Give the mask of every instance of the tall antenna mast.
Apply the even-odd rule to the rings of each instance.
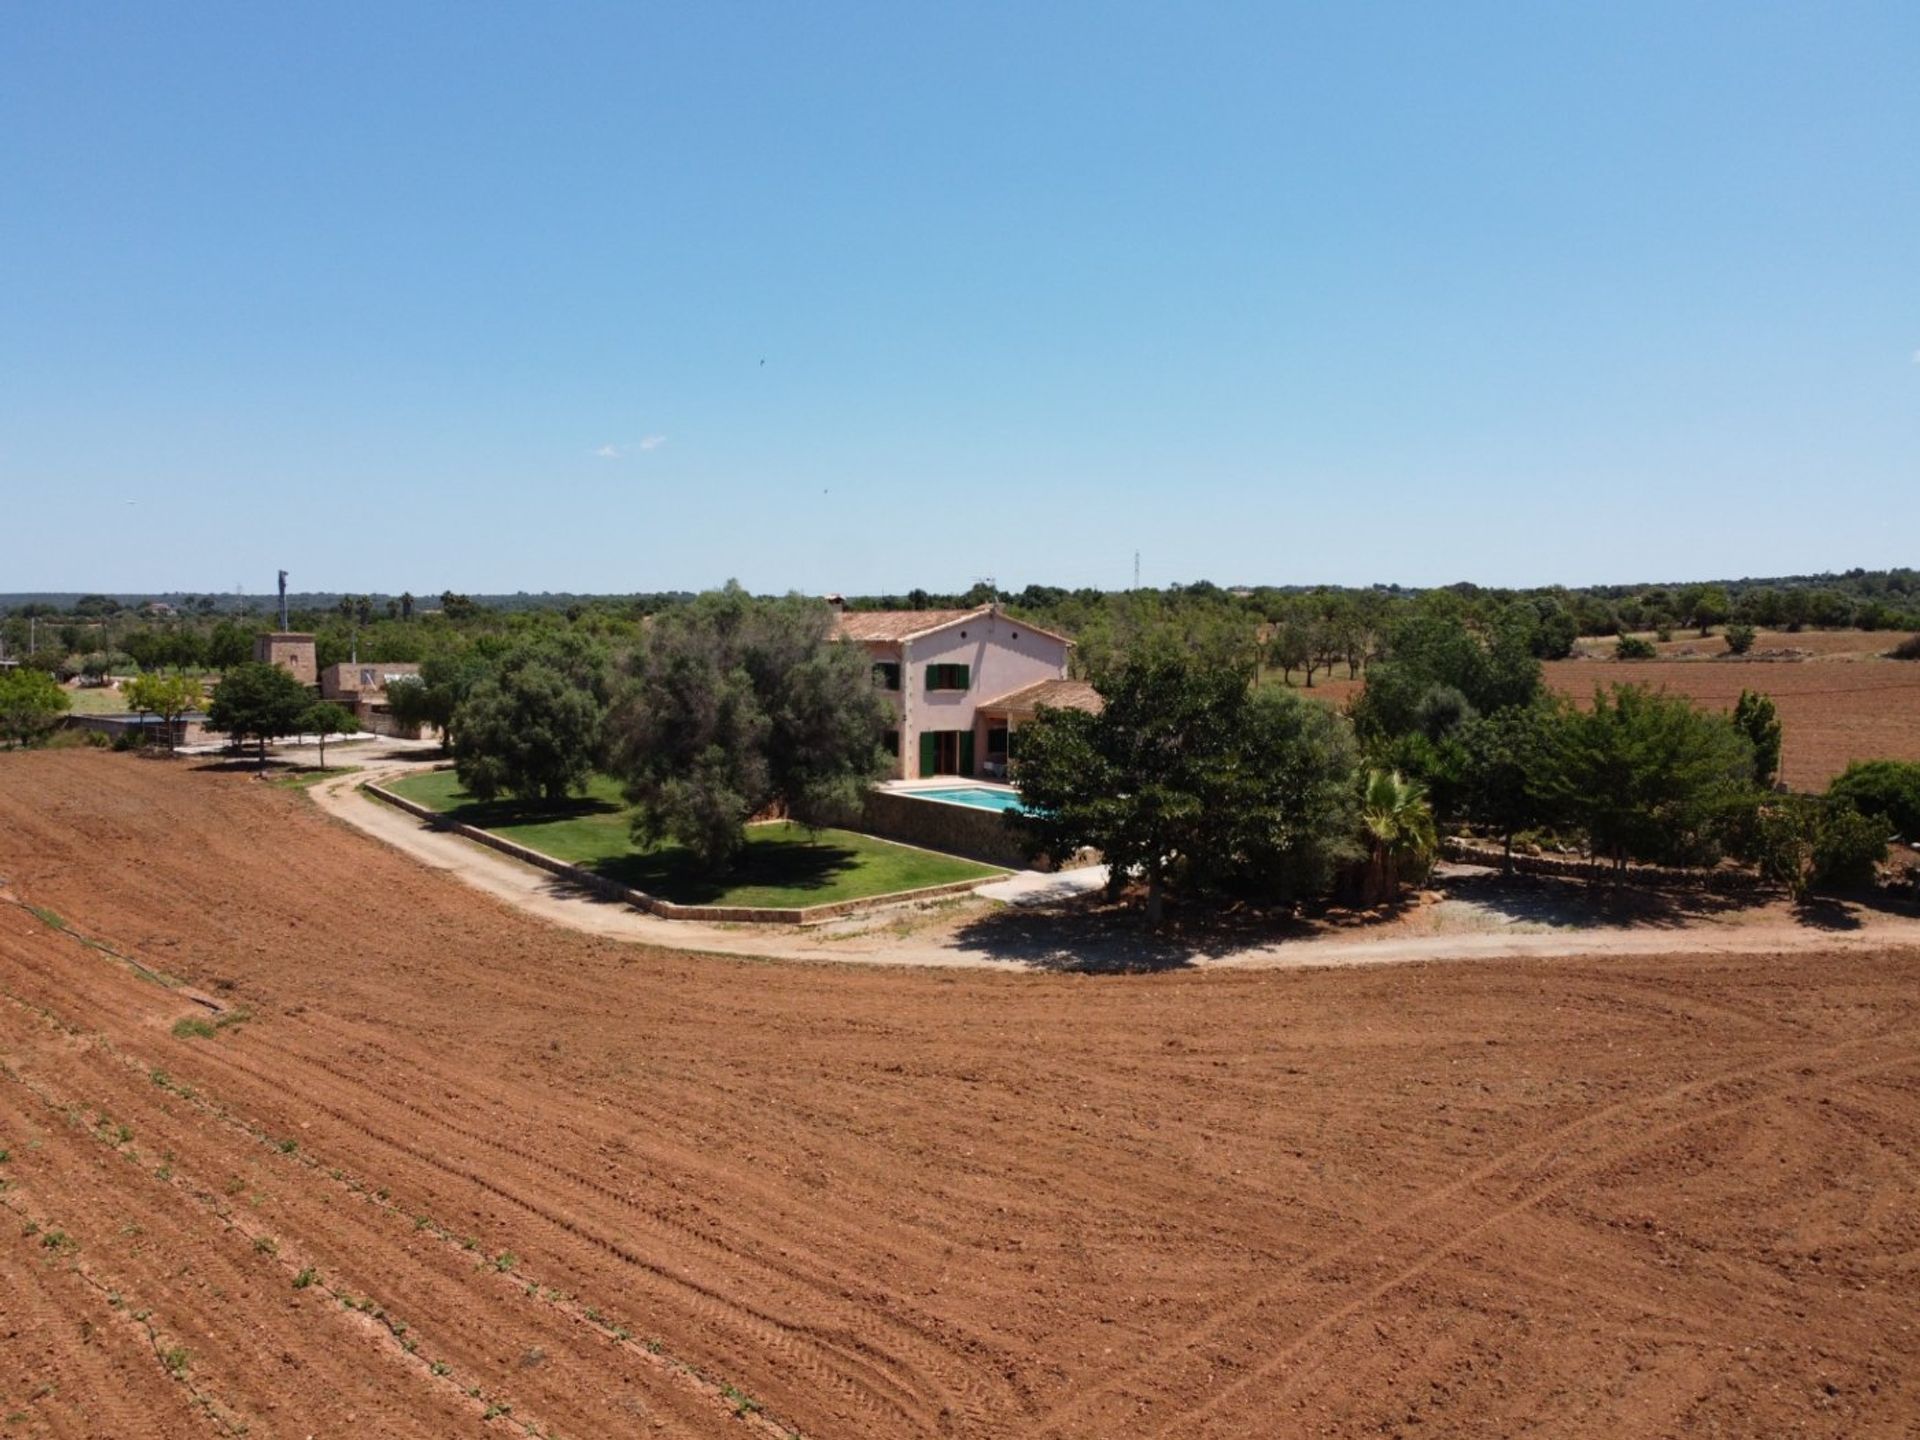
[[[283,633],[289,631],[289,620],[287,596],[287,587],[288,573],[283,569],[278,572],[278,582],[280,617],[280,628]]]
[[[1133,588],[1137,591],[1140,587],[1140,553],[1138,549],[1134,552],[1133,571]]]

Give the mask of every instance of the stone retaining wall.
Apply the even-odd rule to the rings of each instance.
[[[796,908],[677,904],[624,885],[578,865],[559,860],[493,832],[454,821],[442,813],[369,781],[361,783],[360,790],[434,825],[553,874],[584,889],[666,919],[716,922],[802,925],[916,901],[964,894],[999,877],[990,876],[882,895]]]
[[[867,792],[860,828],[870,834],[1011,869],[1052,867],[1030,862],[1018,837],[1000,811],[914,798],[905,792],[876,789]]]

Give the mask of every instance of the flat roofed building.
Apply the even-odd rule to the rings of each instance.
[[[363,728],[377,734],[398,735],[403,731],[392,721],[388,691],[391,683],[417,683],[420,666],[412,662],[364,662],[348,661],[327,667],[320,677],[321,696],[352,709]]]

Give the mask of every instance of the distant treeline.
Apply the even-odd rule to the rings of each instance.
[[[1124,591],[1032,585],[1014,592],[983,583],[963,592],[848,597],[852,608],[945,609],[999,602],[1011,613],[1075,638],[1077,672],[1095,677],[1148,650],[1181,651],[1307,681],[1334,669],[1359,677],[1396,620],[1411,613],[1445,613],[1484,627],[1520,623],[1537,659],[1565,657],[1580,637],[1732,626],[1788,630],[1856,627],[1869,630],[1920,631],[1920,570],[1904,569],[1680,584],[1512,589],[1463,584],[1419,590],[1407,587],[1224,587],[1208,582]],[[416,662],[486,640],[571,630],[617,647],[639,639],[650,617],[683,606],[694,597],[682,591],[610,596],[552,595],[473,596],[444,592],[433,596],[361,594],[290,597],[290,625],[315,634],[321,666],[349,659]],[[278,624],[276,597],[182,595],[164,598],[96,594],[33,598],[9,607],[0,623],[3,653],[70,674],[124,673],[127,669],[225,668],[250,655],[254,635]]]

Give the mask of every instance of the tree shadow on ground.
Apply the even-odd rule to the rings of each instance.
[[[1022,963],[1043,971],[1090,974],[1141,974],[1177,969],[1264,945],[1323,936],[1333,930],[1390,918],[1393,911],[1296,913],[1252,906],[1232,905],[1215,909],[1199,904],[1169,907],[1166,923],[1157,931],[1148,928],[1139,905],[1110,902],[1096,893],[1042,906],[1004,907],[966,922],[953,933],[956,947],[996,961]]]
[[[1148,930],[1140,906],[1088,896],[1045,906],[1004,908],[964,923],[953,935],[957,947],[995,960],[1022,963],[1040,970],[1089,974],[1136,974],[1169,970],[1262,947],[1341,936],[1358,939],[1375,930],[1382,938],[1428,932],[1406,930],[1402,924],[1448,900],[1471,906],[1494,918],[1571,932],[1606,929],[1682,929],[1767,905],[1775,897],[1690,890],[1639,889],[1572,878],[1516,875],[1449,865],[1423,894],[1411,893],[1400,903],[1368,909],[1323,904],[1288,911],[1249,905],[1170,907],[1168,922],[1160,931]]]
[[[1796,922],[1810,928],[1834,931],[1855,931],[1862,928],[1863,922],[1856,910],[1845,902],[1833,897],[1815,896],[1799,902],[1793,911]]]
[[[1536,924],[1555,929],[1636,928],[1679,929],[1728,915],[1761,908],[1777,897],[1755,892],[1719,892],[1682,887],[1660,888],[1571,877],[1531,875],[1453,865],[1436,882],[1444,899],[1472,905],[1513,922]]]
[[[543,800],[499,799],[492,801],[469,800],[440,813],[446,821],[491,830],[501,830],[510,827],[584,819],[617,812],[623,807],[609,801],[592,797],[567,797],[559,800]]]
[[[860,857],[852,848],[828,842],[798,838],[777,840],[759,839],[745,849],[732,869],[717,873],[706,871],[692,854],[678,845],[652,851],[635,851],[586,866],[604,878],[674,903],[691,905],[752,903],[730,898],[743,888],[805,892],[826,890],[859,865]]]
[[[191,766],[193,770],[215,773],[257,773],[262,769],[257,755],[238,756],[223,755],[217,758],[199,760]],[[287,763],[269,754],[265,766],[266,772],[270,774],[288,769]]]

